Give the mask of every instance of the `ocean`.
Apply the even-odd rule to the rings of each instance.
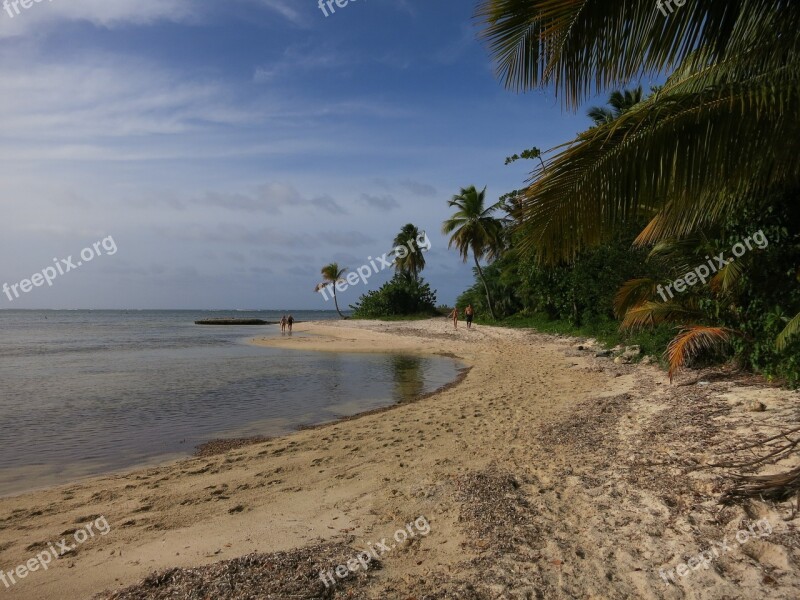
[[[412,398],[435,390],[456,378],[461,365],[451,358],[385,354],[320,353],[256,347],[247,342],[255,337],[280,336],[279,326],[194,326],[196,319],[220,317],[257,318],[275,322],[282,313],[269,311],[36,311],[0,310],[0,495],[8,495],[46,486],[64,484],[83,477],[163,462],[192,454],[197,445],[216,438],[283,435],[303,425],[318,424]],[[337,319],[334,311],[295,311],[297,321]]]

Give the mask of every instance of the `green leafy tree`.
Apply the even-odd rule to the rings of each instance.
[[[491,316],[496,319],[491,296],[480,262],[484,258],[491,260],[501,255],[503,246],[503,222],[491,215],[502,206],[502,201],[485,208],[486,187],[480,192],[473,186],[463,189],[449,201],[449,207],[458,209],[452,217],[443,223],[442,232],[450,237],[448,247],[456,247],[465,263],[468,259],[471,251],[478,274],[483,283]]]

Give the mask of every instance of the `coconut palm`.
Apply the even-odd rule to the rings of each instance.
[[[608,102],[611,108],[601,107],[593,107],[588,110],[587,115],[594,121],[595,125],[601,125],[610,123],[632,108],[642,100],[643,94],[641,86],[632,90],[614,91],[610,96]]]
[[[486,188],[479,192],[474,185],[463,189],[449,201],[449,206],[458,209],[454,215],[443,223],[442,232],[446,235],[451,235],[448,246],[457,248],[464,262],[468,260],[470,250],[478,273],[484,287],[491,316],[496,319],[490,292],[479,261],[485,258],[492,260],[501,254],[503,242],[503,226],[501,220],[491,216],[493,212],[501,207],[502,202],[495,203],[487,208],[484,207]]]
[[[345,317],[341,312],[338,306],[338,302],[336,294],[336,285],[341,282],[344,282],[343,276],[347,269],[339,267],[338,263],[334,262],[327,265],[321,269],[321,274],[324,280],[316,286],[315,291],[318,292],[324,288],[329,286],[331,287],[336,309],[340,317],[344,319]]]
[[[525,194],[521,247],[546,263],[572,259],[581,249],[603,242],[619,226],[645,215],[651,222],[638,239],[639,244],[687,236],[800,181],[800,35],[800,4],[793,0],[714,0],[685,4],[666,18],[647,0],[482,0],[477,16],[485,22],[484,35],[507,86],[518,91],[551,85],[571,109],[600,89],[627,85],[633,78],[674,70],[660,90],[612,120],[578,136],[536,174]]]
[[[404,226],[395,238],[393,242],[394,247],[405,247],[407,251],[406,255],[402,257],[398,254],[395,255],[395,267],[398,272],[410,274],[415,280],[419,280],[419,275],[425,266],[425,259],[424,254],[417,244],[420,237],[424,236],[424,232],[421,233],[417,227],[410,223]]]

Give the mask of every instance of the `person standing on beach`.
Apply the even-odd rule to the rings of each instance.
[[[289,314],[287,319],[288,331],[290,335],[292,332],[292,328],[294,320],[293,316]]]
[[[282,334],[285,333],[287,324],[287,319],[286,315],[283,315],[280,320],[281,330]]]
[[[458,325],[458,322],[459,312],[457,307],[454,307],[453,311],[449,314],[449,317],[453,319],[454,328],[457,329]]]
[[[471,327],[473,320],[474,314],[474,310],[470,303],[466,308],[465,310],[465,314],[467,323],[467,329],[471,329]]]

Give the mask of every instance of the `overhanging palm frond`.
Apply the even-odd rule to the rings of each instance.
[[[683,329],[670,343],[665,354],[670,366],[669,373],[670,383],[675,375],[690,360],[705,352],[721,350],[728,345],[732,336],[736,333],[729,329],[722,327],[694,326]]]
[[[800,333],[800,312],[795,317],[790,320],[778,336],[775,343],[777,351],[783,351],[793,337]]]
[[[522,233],[521,249],[535,253],[539,262],[550,263],[573,259],[582,249],[602,243],[617,227],[643,216],[651,218],[646,242],[683,237],[728,215],[735,207],[759,202],[772,190],[797,183],[800,176],[800,60],[787,67],[695,93],[676,93],[677,82],[632,108],[611,124],[595,127],[567,145],[549,162],[547,169],[527,188],[519,228]],[[730,68],[716,65],[710,70]]]
[[[621,318],[631,309],[641,305],[655,296],[658,283],[654,280],[649,278],[639,278],[626,281],[617,292],[614,299],[613,306],[614,312],[617,318]]]
[[[686,324],[691,323],[702,317],[702,312],[689,303],[665,302],[646,301],[641,304],[630,308],[623,317],[620,328],[631,330],[654,327],[662,323],[669,323]]]
[[[647,258],[647,262],[654,262],[667,268],[676,275],[686,273],[697,264],[700,259],[697,255],[703,256],[703,252],[707,239],[703,235],[696,237],[692,237],[679,240],[670,239],[661,241],[655,244],[650,251]]]
[[[666,17],[658,11],[653,0],[482,0],[475,16],[485,24],[481,36],[488,44],[499,74],[507,87],[519,91],[552,84],[570,106],[575,106],[601,88],[621,87],[643,73],[663,72],[681,63],[700,48],[712,62],[721,62],[732,54],[750,48],[753,60],[763,71],[782,63],[787,52],[796,47],[800,18],[797,0],[706,0],[702,2],[688,2]],[[771,50],[750,47],[754,34],[768,38],[772,44]]]

